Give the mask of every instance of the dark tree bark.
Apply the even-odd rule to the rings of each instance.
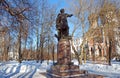
[[[55,48],[53,43],[52,50],[53,48],[52,53],[53,61],[53,65],[55,63],[54,56],[55,52],[54,54],[54,48]]]
[[[109,40],[109,50],[108,54],[109,52],[108,57],[108,64],[111,65],[111,59],[112,47],[112,41]]]

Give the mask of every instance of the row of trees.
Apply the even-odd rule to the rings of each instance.
[[[33,57],[29,57],[32,55],[34,56],[37,61],[41,60],[41,63],[45,58],[43,57],[45,53],[45,56],[54,55],[54,49],[56,52],[56,40],[54,39],[55,25],[55,19],[57,15],[56,13],[57,9],[58,6],[48,4],[48,0],[16,0],[0,0],[0,23],[1,23],[3,27],[7,27],[8,29],[7,34],[8,32],[9,36],[8,42],[6,42],[4,43],[8,45],[7,46],[3,46],[9,50],[4,50],[7,52],[4,52],[7,56],[9,51],[16,52],[20,53],[19,54],[19,62],[20,62],[24,59],[30,59]],[[66,3],[68,7],[67,9],[70,10],[71,14],[72,12],[74,16],[69,22],[71,22],[73,26],[72,32],[71,33],[72,37],[77,36],[78,38],[81,36],[82,36],[84,40],[82,45],[79,47],[83,48],[83,46],[87,37],[91,37],[91,34],[87,34],[85,33],[90,31],[95,32],[90,27],[91,24],[90,21],[92,22],[95,20],[97,21],[98,25],[98,26],[102,25],[104,29],[106,38],[105,37],[106,41],[108,37],[108,30],[110,34],[109,39],[113,39],[113,33],[111,33],[111,32],[115,25],[118,26],[119,26],[119,22],[120,12],[119,10],[120,6],[118,5],[120,2],[119,0],[113,1],[115,0],[78,0],[74,1],[72,0],[70,1],[66,0]],[[113,17],[117,17],[118,21],[118,24],[114,23],[115,22],[110,22]],[[92,18],[96,16],[93,14],[96,14],[98,19],[90,19],[88,21],[88,17],[91,15]],[[81,61],[85,52],[81,51]],[[113,11],[112,15],[107,15],[109,11]],[[76,50],[75,53],[78,59],[79,59],[79,55]],[[29,51],[31,53],[29,56]],[[7,58],[3,60],[8,60]],[[48,56],[47,59],[49,60]],[[110,16],[112,17],[107,17]],[[109,31],[108,29],[109,26]]]
[[[10,38],[8,42],[6,43],[6,41],[3,43],[7,44],[8,44],[9,50],[5,52],[5,55],[8,55],[8,52],[12,51],[13,52],[18,52],[19,57],[18,59],[20,63],[23,60],[22,55],[24,51],[28,51],[29,49],[29,52],[36,52],[36,57],[37,60],[41,59],[41,63],[44,60],[43,55],[44,51],[48,52],[49,55],[50,50],[52,53],[52,51],[50,47],[52,46],[50,45],[54,45],[54,40],[53,36],[55,16],[56,11],[55,6],[48,4],[48,1],[46,0],[30,0],[32,1],[26,0],[17,0],[19,1],[13,0],[0,0],[0,16],[2,27],[7,27],[8,29],[7,33],[11,34],[10,35]],[[6,59],[2,59],[8,61],[7,57],[6,56]],[[7,46],[2,46],[5,47]],[[27,54],[26,55],[27,57]]]

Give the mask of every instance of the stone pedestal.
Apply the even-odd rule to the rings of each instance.
[[[47,71],[48,77],[49,78],[62,78],[67,77],[70,78],[68,77],[74,78],[81,75],[82,74],[86,73],[86,71],[81,71],[79,70],[79,66],[78,65],[74,65],[71,61],[71,52],[70,43],[68,39],[60,39],[59,43],[58,41],[57,50],[57,61],[56,65],[51,66],[51,68]]]
[[[58,49],[57,54],[57,63],[61,65],[66,65],[71,63],[71,52],[69,51],[71,51],[70,47],[70,43],[68,39],[62,39],[58,42],[57,51]]]
[[[57,51],[58,49],[57,58],[57,63],[55,65],[51,66],[52,67],[48,70],[47,71],[47,78],[91,78],[93,77],[88,77],[88,72],[84,70],[80,70],[78,65],[74,65],[71,61],[71,52],[70,43],[68,39],[62,39],[58,42]],[[96,76],[95,78],[97,78]]]

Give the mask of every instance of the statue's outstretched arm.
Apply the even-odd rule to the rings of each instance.
[[[74,15],[72,14],[67,14],[66,13],[67,17],[70,17]]]

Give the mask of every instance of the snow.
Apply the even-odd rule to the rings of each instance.
[[[46,73],[46,70],[49,69],[53,62],[51,61],[50,60],[48,65],[47,62],[48,61],[44,61],[41,65],[41,63],[36,63],[36,61],[22,61],[22,63],[21,64],[16,61],[9,61],[7,62],[0,62],[0,78],[47,78],[41,73]],[[99,64],[94,64],[90,61],[87,61],[87,62],[81,65],[79,65],[81,70],[88,70],[89,73],[92,73],[102,75],[106,78],[120,78],[120,62],[112,61],[111,64],[112,62],[111,66],[107,65]],[[77,60],[73,60],[74,64],[77,64],[78,66],[78,64]]]
[[[80,65],[80,69],[83,70],[88,70],[89,73],[97,74],[102,75],[109,78],[120,78],[120,62],[112,61],[111,63],[113,64],[109,65],[99,64],[94,64],[90,61],[88,61],[84,64]],[[79,63],[75,60],[76,61],[75,64],[77,64]]]

